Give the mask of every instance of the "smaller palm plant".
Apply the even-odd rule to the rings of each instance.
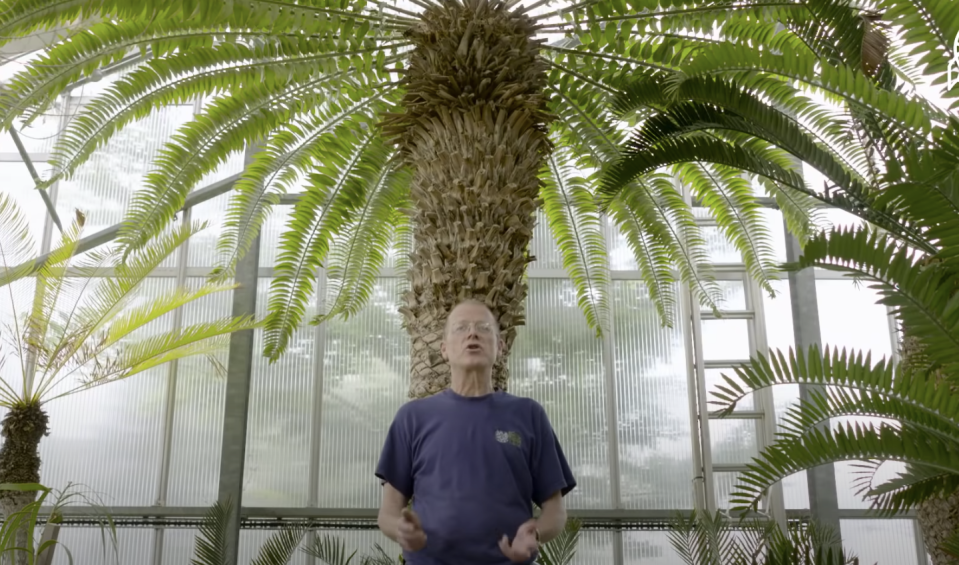
[[[832,530],[814,523],[792,524],[785,533],[774,521],[759,518],[745,519],[736,522],[729,520],[720,512],[711,515],[693,512],[689,519],[680,515],[673,522],[669,537],[671,544],[686,565],[858,565],[860,561],[842,549],[838,535]]]
[[[321,534],[314,532],[313,538],[302,547],[302,552],[316,558],[324,565],[400,565],[405,563],[401,555],[394,559],[378,544],[374,544],[372,554],[358,554],[356,550],[349,552],[343,540],[329,533]],[[209,510],[199,530],[194,557],[190,565],[224,565],[226,561],[226,544],[229,512],[233,502],[216,502]],[[249,565],[287,565],[311,529],[305,524],[280,529],[266,541]],[[563,532],[542,547],[538,560],[541,565],[569,565],[575,555],[581,524],[578,520],[569,519]]]
[[[0,427],[4,441],[0,453],[0,484],[31,484],[40,482],[39,442],[49,431],[46,404],[57,399],[131,377],[174,360],[202,354],[210,358],[228,343],[229,335],[238,330],[251,330],[259,325],[251,316],[224,318],[160,331],[155,323],[181,308],[206,296],[234,290],[235,284],[205,284],[196,288],[176,288],[157,294],[144,292],[148,275],[203,226],[199,224],[182,225],[163,234],[142,250],[125,256],[111,246],[82,254],[77,250],[85,219],[79,212],[71,224],[64,227],[59,245],[45,259],[36,259],[36,248],[26,219],[10,196],[0,193],[0,289],[7,297],[14,312],[3,335],[5,339],[0,364],[14,360],[19,378],[0,378],[0,407],[8,409]],[[35,491],[0,490],[0,506],[7,518],[17,513],[35,499]],[[13,282],[22,281],[31,276],[35,284],[34,299],[21,317]],[[21,529],[17,545],[27,544],[27,530]]]
[[[71,501],[78,498],[86,505],[96,511],[104,544],[104,558],[108,549],[107,541],[117,557],[117,544],[116,529],[108,513],[99,511],[99,505],[94,503],[85,494],[68,487],[52,498],[53,490],[40,484],[0,484],[0,492],[24,492],[39,493],[38,498],[5,519],[0,527],[0,562],[22,561],[30,565],[51,565],[58,548],[62,548],[60,552],[66,554],[68,562],[72,564],[73,559],[68,547],[58,541],[59,525],[62,520],[61,509]],[[27,531],[26,544],[18,543],[17,536],[20,531]],[[43,504],[49,500],[53,500],[53,507],[44,513]],[[42,521],[46,524],[37,540],[37,529]]]

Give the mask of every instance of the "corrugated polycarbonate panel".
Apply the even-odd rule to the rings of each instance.
[[[624,531],[622,534],[624,549],[623,553],[624,565],[683,565],[684,563],[670,543],[667,532],[659,531]]]
[[[40,450],[42,461],[41,482],[52,488],[63,489],[73,483],[71,491],[83,493],[102,505],[150,505],[154,503],[159,470],[167,366],[160,366],[125,380],[109,383],[52,401],[45,406],[50,418],[50,435],[41,441]],[[148,279],[142,283],[142,294],[129,307],[144,303],[173,287],[173,279]],[[166,315],[131,337],[139,340],[172,329],[172,317]],[[79,292],[78,288],[59,302],[58,308],[62,311],[73,307]],[[67,380],[55,390],[64,391],[76,385],[76,381]]]
[[[167,506],[206,506],[212,504],[216,498],[223,424],[224,398],[226,386],[225,370],[228,358],[228,349],[224,348],[212,360],[205,357],[193,357],[178,361],[169,484],[166,501]],[[184,327],[231,317],[232,291],[226,291],[204,297],[184,308],[182,323]],[[186,281],[190,288],[198,288],[206,282],[200,278],[191,278]]]
[[[51,151],[60,128],[63,106],[62,99],[58,99],[47,112],[36,119],[27,127],[23,128],[23,120],[15,119],[13,123],[24,146],[31,158],[35,159],[38,153]],[[0,153],[18,153],[18,149],[10,133],[5,130],[0,136]],[[4,70],[11,66],[5,59],[0,66]],[[5,80],[8,73],[0,70],[0,81]]]
[[[530,264],[529,269],[533,271],[549,269],[564,269],[562,256],[555,242],[545,214],[541,210],[536,212],[537,218],[529,253],[535,257],[535,261]]]
[[[533,398],[543,405],[558,436],[579,485],[567,498],[567,504],[573,508],[611,508],[606,409],[606,391],[601,342],[589,328],[581,309],[577,306],[574,287],[569,281],[560,279],[530,279],[526,310],[526,325],[519,329],[509,360],[511,374],[510,393]]]
[[[884,356],[888,358],[892,352],[892,341],[885,307],[877,303],[880,297],[877,292],[862,285],[857,286],[853,281],[837,280],[819,280],[816,284],[823,343],[833,348],[842,348],[871,354],[874,363]],[[839,508],[869,508],[869,503],[856,493],[855,482],[859,473],[854,463],[842,462],[834,464]],[[876,484],[893,477],[895,465],[890,463],[883,466],[877,478]],[[859,422],[877,421],[860,417]],[[845,422],[854,422],[846,417]]]
[[[210,267],[214,264],[218,257],[216,246],[223,229],[226,218],[226,212],[230,194],[226,193],[192,207],[190,220],[195,223],[200,222],[205,222],[208,227],[191,237],[189,245],[188,267]]]
[[[33,240],[33,254],[39,254],[43,231],[48,212],[41,195],[35,187],[35,183],[25,164],[14,162],[2,162],[0,166],[0,176],[3,180],[2,189],[4,196],[12,200],[15,204],[25,222]],[[46,178],[50,169],[46,164],[39,163],[35,165],[41,177]],[[55,227],[52,244],[56,245],[59,240]],[[60,219],[64,222],[72,220],[72,216]],[[0,268],[5,267],[0,259]],[[5,133],[0,133],[0,137],[4,137]],[[15,265],[6,265],[10,267]]]
[[[143,528],[117,528],[115,542],[108,526],[103,528],[95,527],[72,528],[68,527],[60,529],[59,543],[55,550],[53,565],[148,565],[151,561],[154,530]],[[178,565],[185,563],[181,561]]]
[[[145,187],[144,177],[153,169],[153,162],[158,152],[182,124],[190,120],[193,112],[193,105],[167,106],[152,113],[141,120],[132,122],[114,136],[105,146],[101,148],[68,180],[60,180],[57,209],[61,217],[72,218],[74,209],[78,208],[86,212],[86,233],[91,233],[123,221],[134,193]]]
[[[613,563],[614,550],[613,552],[614,532],[606,531],[585,530],[580,533],[575,555],[569,565],[609,565]]]
[[[917,551],[916,521],[908,519],[866,519],[864,520],[841,520],[840,526],[844,548],[859,558],[859,563],[885,565],[926,565],[919,561],[919,555]]]
[[[693,477],[685,347],[681,324],[675,319],[672,329],[663,327],[645,285],[637,281],[614,281],[611,303],[614,323],[613,329],[621,478],[623,505],[631,509],[679,509],[692,507],[692,483]]]
[[[173,528],[167,529],[163,532],[163,552],[161,565],[184,565],[190,563],[194,556],[195,546],[198,530],[191,528]],[[153,565],[152,560],[145,561],[144,565]],[[248,561],[243,561],[240,563],[248,563]]]
[[[322,427],[319,466],[319,507],[374,508],[380,506],[381,488],[373,474],[390,424],[398,408],[407,400],[409,365],[409,336],[401,326],[402,317],[396,310],[397,279],[378,279],[368,305],[355,316],[346,321],[336,318],[324,324]]]
[[[255,333],[244,480],[244,506],[257,506],[302,507],[307,505],[310,449],[314,354],[314,329],[306,324],[315,314],[315,301],[311,301],[302,326],[292,337],[287,352],[273,364],[263,354],[263,331],[258,329]],[[257,310],[261,317],[268,312],[269,279],[258,279]]]
[[[763,292],[763,306],[765,321],[767,345],[771,350],[778,349],[785,352],[790,348],[795,348],[792,308],[788,280],[782,279],[771,283],[777,295],[772,298]],[[787,509],[809,509],[809,500],[806,470],[786,478],[783,482],[784,503]],[[798,403],[799,385],[780,385],[773,388],[773,393],[777,423],[780,424],[789,407]]]

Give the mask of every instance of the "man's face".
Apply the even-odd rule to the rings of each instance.
[[[496,360],[501,349],[501,344],[494,318],[488,309],[478,304],[466,303],[458,306],[452,311],[447,323],[445,336],[441,348],[443,356],[451,366],[464,369],[475,369],[491,367]]]

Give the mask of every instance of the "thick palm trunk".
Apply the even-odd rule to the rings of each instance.
[[[4,442],[0,452],[0,483],[39,483],[40,471],[39,442],[48,431],[48,417],[38,404],[13,407],[2,421],[2,434]],[[4,517],[8,518],[25,507],[36,499],[36,492],[0,491],[0,504]],[[16,533],[16,547],[26,547],[29,530],[25,526]],[[16,555],[16,564],[27,564],[27,554],[19,551]]]
[[[917,520],[921,529],[926,548],[932,560],[932,565],[945,565],[954,563],[954,559],[938,548],[948,538],[959,530],[959,493],[953,493],[948,496],[931,499],[917,507]],[[900,349],[901,363],[904,374],[908,375],[912,372],[925,372],[929,370],[929,360],[924,356],[922,343],[907,334],[909,330],[905,330]]]
[[[485,302],[498,318],[506,345],[503,360],[494,369],[494,385],[505,390],[508,375],[505,363],[517,326],[523,323],[523,304],[528,290],[523,278],[527,267],[540,185],[538,175],[551,148],[547,138],[547,125],[551,118],[546,111],[546,65],[538,56],[540,41],[533,41],[534,23],[522,13],[510,12],[500,0],[467,0],[467,5],[449,1],[426,10],[419,25],[408,33],[416,47],[405,76],[404,112],[384,119],[385,133],[397,139],[403,159],[412,167],[413,251],[409,275],[411,285],[401,309],[412,341],[410,397],[424,397],[443,390],[449,384],[449,369],[440,354],[443,326],[450,310],[458,301],[472,297]]]

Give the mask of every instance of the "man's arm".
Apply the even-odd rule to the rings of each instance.
[[[383,485],[383,494],[380,508],[378,514],[378,524],[379,528],[384,535],[395,542],[398,542],[398,529],[402,519],[402,510],[407,507],[408,499],[388,482]]]
[[[541,545],[547,543],[555,538],[564,530],[567,519],[567,513],[565,508],[564,499],[561,491],[557,491],[541,505],[541,512],[540,516],[537,520],[537,528],[540,537],[539,541]]]

